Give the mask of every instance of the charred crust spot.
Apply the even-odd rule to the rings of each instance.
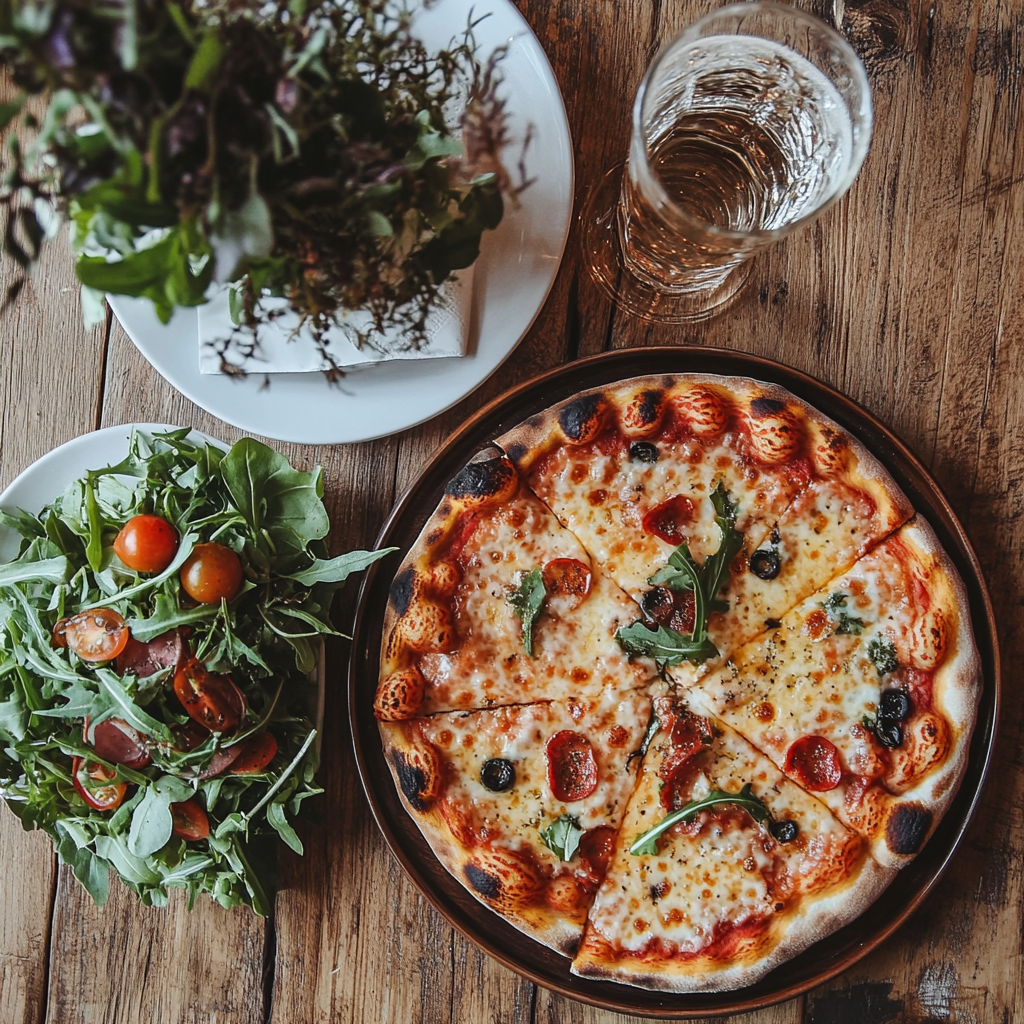
[[[541,427],[544,422],[544,416],[541,412],[532,416],[525,421],[525,423],[528,427],[535,428]]]
[[[506,458],[497,458],[486,461],[467,465],[446,487],[446,493],[453,498],[460,499],[472,498],[483,499],[502,493],[509,485],[515,474],[515,469]]]
[[[574,938],[569,937],[558,940],[556,948],[564,955],[570,958],[574,957],[578,948],[578,941]]]
[[[564,406],[559,414],[559,424],[566,437],[571,440],[578,441],[582,440],[593,433],[595,424],[602,414],[604,405],[603,398],[600,394],[593,394],[579,397]]]
[[[425,538],[426,544],[430,547],[434,546],[444,537],[444,531],[439,528],[431,531]]]
[[[427,786],[427,778],[422,768],[412,765],[400,751],[394,751],[392,758],[397,774],[400,787],[412,807],[418,811],[426,811],[428,804],[423,795]]]
[[[472,863],[467,863],[464,869],[465,876],[472,888],[486,898],[495,899],[501,895],[501,885],[500,880]]]
[[[413,566],[409,566],[397,575],[391,586],[390,593],[391,602],[396,614],[400,617],[406,614],[412,602],[416,589],[416,571]]]
[[[654,424],[658,420],[664,396],[662,392],[654,389],[646,389],[636,396],[635,412],[639,423],[646,425]]]
[[[786,409],[785,403],[779,400],[764,396],[760,396],[752,400],[750,404],[750,413],[754,418],[777,417],[784,413]]]
[[[506,447],[506,454],[509,460],[517,464],[527,455],[528,451],[527,447],[520,443],[515,443]]]
[[[907,856],[914,854],[918,851],[927,835],[933,820],[932,812],[921,804],[916,802],[898,804],[889,816],[886,826],[885,838],[887,847],[893,854]]]
[[[439,506],[438,513],[442,518],[446,518],[450,516],[452,509],[450,502],[445,501]]]

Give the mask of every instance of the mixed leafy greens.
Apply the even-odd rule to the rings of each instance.
[[[311,679],[323,635],[333,633],[328,614],[333,594],[351,572],[361,570],[387,552],[356,551],[330,559],[324,541],[329,529],[320,471],[298,472],[279,454],[249,438],[225,452],[180,430],[149,437],[133,432],[126,458],[115,466],[88,472],[36,516],[22,510],[0,511],[0,524],[22,535],[18,556],[0,567],[0,791],[26,829],[41,828],[53,838],[59,854],[98,903],[106,899],[111,866],[146,905],[164,905],[170,888],[187,889],[190,904],[204,891],[227,908],[243,902],[264,916],[270,912],[276,887],[276,838],[302,853],[293,823],[305,800],[317,793],[316,685]],[[174,528],[179,539],[173,557],[161,572],[136,572],[115,554],[114,541],[137,516],[159,517]],[[185,575],[211,548],[227,552],[241,567],[240,581],[218,599],[195,601],[183,584]],[[75,629],[93,631],[100,655],[76,644]],[[120,637],[117,655],[108,659],[103,646]]]

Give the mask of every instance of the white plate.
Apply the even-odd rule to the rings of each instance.
[[[285,441],[318,444],[354,442],[387,435],[420,423],[456,403],[486,379],[509,355],[529,329],[547,297],[559,266],[569,229],[573,190],[573,161],[567,121],[558,86],[544,52],[525,20],[508,0],[442,0],[417,18],[417,33],[428,47],[441,48],[465,27],[471,11],[475,20],[485,14],[474,33],[482,55],[508,43],[508,54],[502,64],[513,143],[509,153],[513,166],[518,158],[517,144],[532,123],[534,136],[526,155],[527,174],[536,180],[524,194],[518,210],[506,203],[505,217],[496,232],[486,232],[475,269],[474,300],[468,355],[461,358],[389,363],[350,372],[339,387],[331,387],[320,374],[274,374],[266,391],[262,374],[239,381],[222,375],[200,375],[196,310],[179,308],[166,326],[160,323],[149,300],[110,296],[110,306],[133,342],[168,382],[205,410],[244,430]]]

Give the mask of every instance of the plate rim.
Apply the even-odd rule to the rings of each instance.
[[[199,407],[236,428],[287,443],[323,445],[364,442],[390,436],[423,423],[458,404],[495,374],[527,336],[547,303],[558,276],[574,220],[576,175],[572,136],[561,88],[546,52],[537,35],[512,0],[486,0],[490,8],[485,17],[498,11],[517,26],[508,34],[508,43],[523,36],[532,41],[523,63],[535,70],[551,95],[554,126],[551,148],[559,154],[559,172],[553,186],[556,193],[565,190],[565,203],[558,205],[562,219],[561,238],[550,254],[550,268],[544,288],[517,336],[491,356],[489,368],[475,365],[484,328],[481,311],[485,303],[482,291],[472,304],[477,351],[460,358],[459,362],[476,368],[450,393],[445,393],[441,405],[430,405],[413,416],[379,430],[371,426],[375,419],[363,409],[358,418],[363,427],[352,428],[351,418],[325,417],[311,421],[310,417],[294,416],[268,434],[256,419],[228,399],[226,408],[221,396],[211,403],[203,383],[212,377],[219,389],[236,388],[241,382],[234,378],[200,374],[198,349],[195,354],[195,369],[182,372],[160,352],[169,339],[139,342],[152,330],[171,328],[157,322],[148,301],[120,295],[106,297],[117,320],[136,348],[168,384]],[[494,253],[492,276],[500,277],[504,268],[501,255],[505,248],[486,236],[483,245],[490,243]],[[176,309],[174,320],[196,322],[195,309]],[[317,379],[321,374],[287,373],[273,375],[271,380],[284,378]],[[480,5],[478,0],[451,0],[473,14]],[[365,372],[374,372],[374,367],[353,371],[350,380]],[[390,405],[388,398],[377,398],[377,405]],[[340,393],[331,397],[342,403],[347,396]],[[524,123],[529,123],[529,112],[522,112]],[[260,395],[261,401],[274,400],[268,395]],[[415,361],[409,371],[414,382]],[[377,364],[385,373],[388,364]]]
[[[818,378],[780,362],[733,350],[695,345],[678,345],[613,350],[561,365],[531,378],[497,397],[467,419],[444,442],[398,500],[378,534],[377,547],[384,545],[408,514],[421,525],[412,527],[414,538],[436,502],[425,501],[426,508],[412,509],[421,489],[439,489],[425,487],[436,468],[464,452],[466,461],[502,432],[537,409],[509,413],[514,422],[501,422],[502,411],[514,408],[530,394],[544,393],[543,405],[550,405],[580,390],[646,374],[690,372],[745,376],[781,384],[832,418],[864,443],[906,491],[905,469],[916,475],[911,502],[929,520],[963,577],[982,666],[982,691],[964,779],[949,809],[923,851],[906,870],[922,864],[920,887],[864,939],[850,942],[817,971],[793,982],[786,982],[787,969],[835,938],[859,927],[884,902],[879,900],[853,921],[783,965],[752,986],[719,993],[667,994],[616,983],[577,978],[568,973],[569,960],[536,944],[541,958],[560,965],[559,977],[545,976],[516,960],[491,938],[482,938],[466,921],[490,920],[533,943],[487,907],[467,895],[473,914],[459,916],[437,893],[436,873],[452,878],[435,857],[428,870],[408,854],[377,795],[364,748],[363,728],[378,736],[375,718],[363,725],[366,699],[359,682],[364,664],[371,664],[374,689],[379,665],[379,632],[374,632],[369,606],[382,571],[388,573],[384,594],[396,563],[393,555],[376,563],[361,581],[346,672],[348,715],[357,768],[371,812],[390,849],[418,890],[454,929],[508,969],[558,994],[605,1010],[663,1018],[685,1019],[750,1012],[794,998],[840,974],[888,939],[921,905],[945,873],[977,811],[992,762],[1001,705],[1001,659],[994,612],[985,577],[968,536],[941,487],[915,453],[879,419],[847,395]],[[420,831],[403,810],[398,829],[406,842],[414,842]],[[589,374],[604,378],[573,385],[571,378]],[[497,417],[498,421],[485,437],[474,433]],[[389,771],[381,786],[395,790]],[[916,497],[930,497],[923,509]],[[362,650],[369,634],[370,648]]]

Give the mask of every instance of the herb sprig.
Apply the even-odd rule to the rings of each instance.
[[[519,575],[516,584],[506,595],[506,601],[520,619],[521,625],[521,636],[524,649],[528,657],[534,657],[533,646],[533,627],[540,616],[546,603],[547,593],[543,580],[543,573],[538,567]]]
[[[688,636],[661,624],[653,630],[640,619],[616,632],[616,638],[623,649],[630,654],[653,658],[662,666],[673,667],[685,660],[699,663],[719,655],[719,650],[707,634],[707,621],[711,612],[728,610],[728,604],[718,597],[718,592],[727,580],[729,564],[743,546],[743,534],[734,528],[738,507],[720,481],[711,497],[722,539],[717,551],[707,557],[702,565],[697,564],[685,543],[679,545],[669,557],[668,564],[648,579],[650,584],[693,593],[693,629]]]
[[[187,889],[190,903],[204,891],[226,907],[245,902],[262,915],[270,912],[276,887],[276,838],[301,853],[293,822],[307,799],[322,791],[313,777],[318,763],[310,674],[323,636],[334,632],[328,614],[333,594],[351,572],[364,568],[387,552],[353,552],[330,559],[324,543],[329,525],[323,505],[321,473],[295,471],[283,456],[249,438],[227,452],[190,439],[186,430],[148,437],[135,433],[123,462],[73,481],[59,498],[35,516],[20,510],[0,512],[0,524],[22,536],[18,557],[0,567],[0,792],[26,828],[41,828],[53,838],[59,855],[98,902],[106,900],[112,867],[146,905],[164,905],[172,888]],[[121,612],[135,640],[144,643],[171,630],[187,630],[187,644],[209,671],[228,675],[244,695],[248,710],[235,734],[208,733],[195,744],[184,740],[191,722],[172,692],[170,667],[145,677],[82,661],[69,649],[54,649],[50,642],[56,620],[99,605]],[[193,543],[213,539],[234,549],[244,565],[245,582],[234,600],[198,606],[184,600],[176,570]],[[174,525],[182,539],[175,562],[163,573],[141,576],[119,563],[111,543],[125,521],[140,512],[157,513]],[[150,763],[136,769],[104,761],[89,745],[97,725],[117,717],[144,737]],[[278,754],[256,774],[206,773],[216,756],[263,729],[275,736]],[[73,786],[72,769],[75,756],[100,765],[129,792],[117,808],[105,811],[90,806]],[[196,800],[211,824],[208,838],[189,842],[171,835],[171,803]]]

